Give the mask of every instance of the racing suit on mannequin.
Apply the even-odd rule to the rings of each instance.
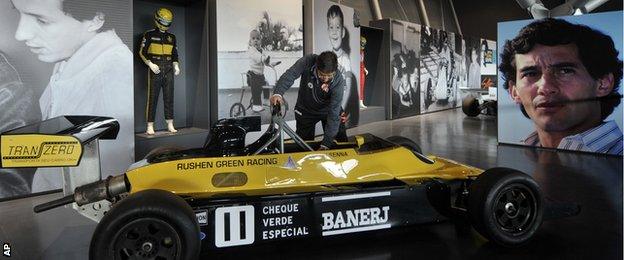
[[[177,132],[173,126],[174,75],[179,74],[177,45],[175,35],[167,31],[173,17],[172,13],[168,9],[162,8],[155,13],[155,24],[157,28],[145,32],[141,42],[139,54],[141,58],[148,66],[148,94],[146,111],[147,127],[147,134],[154,134],[153,124],[155,117],[156,106],[161,89],[163,93],[164,107],[165,118],[170,132]],[[163,23],[163,12],[166,19]]]

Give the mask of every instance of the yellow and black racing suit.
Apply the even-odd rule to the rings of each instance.
[[[166,120],[173,119],[174,79],[174,70],[173,62],[178,62],[178,55],[175,34],[154,29],[144,33],[140,47],[139,55],[144,62],[149,61],[157,65],[160,69],[160,73],[154,74],[148,67],[148,92],[146,114],[147,122],[154,122],[155,113],[158,97],[161,89],[163,90],[164,110]]]

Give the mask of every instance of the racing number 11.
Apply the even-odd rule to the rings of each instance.
[[[255,233],[254,222],[254,207],[250,205],[245,206],[223,207],[215,209],[215,247],[226,247],[251,244],[255,241],[254,231]]]

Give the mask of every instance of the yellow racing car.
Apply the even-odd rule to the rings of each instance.
[[[92,238],[90,249],[90,259],[197,259],[200,253],[217,248],[241,247],[288,239],[320,238],[362,232],[372,232],[409,225],[435,222],[445,218],[467,218],[484,237],[500,245],[514,247],[526,243],[541,225],[543,213],[543,200],[538,185],[530,176],[509,168],[495,168],[483,170],[431,155],[425,156],[415,142],[403,137],[381,138],[368,134],[351,137],[349,142],[338,143],[329,150],[316,150],[321,143],[302,141],[285,122],[279,107],[274,107],[272,121],[265,133],[253,143],[245,145],[245,137],[248,132],[260,130],[260,117],[242,117],[219,120],[211,129],[208,139],[203,147],[185,150],[157,150],[133,165],[123,174],[78,186],[66,197],[34,207],[35,213],[72,203],[76,209],[101,201],[111,201],[110,207],[97,218],[99,222]],[[77,166],[80,155],[74,152],[96,138],[114,138],[118,127],[113,119],[98,117],[63,117],[41,122],[49,125],[56,120],[71,121],[50,135],[32,134],[32,126],[2,133],[2,167],[32,167],[38,158],[21,165],[10,144],[31,142],[41,147],[62,143],[74,145],[71,154],[58,152],[40,165],[58,162],[55,166]],[[40,160],[48,155],[38,154]]]

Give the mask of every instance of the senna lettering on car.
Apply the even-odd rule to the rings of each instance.
[[[224,205],[211,207],[207,210],[208,214],[208,226],[201,228],[207,233],[206,242],[211,246],[219,248],[248,245],[276,240],[299,238],[311,235],[312,226],[308,225],[314,222],[311,220],[312,212],[310,212],[308,200],[303,197],[298,199],[276,200],[266,200],[261,202],[245,205]]]
[[[0,136],[0,148],[1,166],[7,168],[30,167],[50,167],[75,166],[79,163],[82,153],[82,147],[78,139],[74,136],[58,135],[26,134],[18,134],[14,135],[4,135]]]

